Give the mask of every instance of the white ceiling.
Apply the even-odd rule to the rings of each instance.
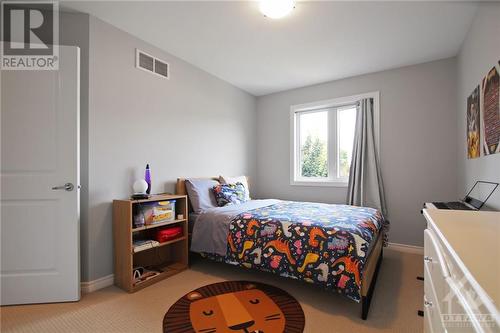
[[[476,4],[464,2],[299,2],[291,15],[280,20],[264,18],[258,9],[258,3],[241,1],[229,2],[164,2],[160,1],[148,2],[112,1],[108,2],[64,2],[64,7],[89,13],[158,47],[256,96],[342,78],[450,57],[456,55],[471,23],[476,9]]]

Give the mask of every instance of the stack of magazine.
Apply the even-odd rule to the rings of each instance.
[[[134,240],[133,243],[133,249],[134,253],[142,251],[155,247],[159,246],[160,243],[158,241],[152,240]]]

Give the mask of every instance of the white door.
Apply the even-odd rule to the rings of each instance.
[[[1,242],[0,299],[2,305],[70,301],[80,300],[79,223],[79,48],[62,46],[59,50],[59,71],[2,71],[1,76],[1,219],[0,224]]]

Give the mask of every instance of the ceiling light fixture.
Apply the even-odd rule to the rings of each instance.
[[[274,19],[278,19],[283,17],[290,13],[295,7],[295,0],[260,0],[260,10],[264,16]]]

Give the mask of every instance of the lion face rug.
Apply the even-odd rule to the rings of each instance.
[[[231,332],[254,333],[303,333],[305,322],[303,310],[298,302],[286,292],[278,288],[266,284],[244,281],[229,281],[204,286],[189,293],[173,304],[165,315],[163,321],[163,331],[170,333],[184,332],[209,333]]]

